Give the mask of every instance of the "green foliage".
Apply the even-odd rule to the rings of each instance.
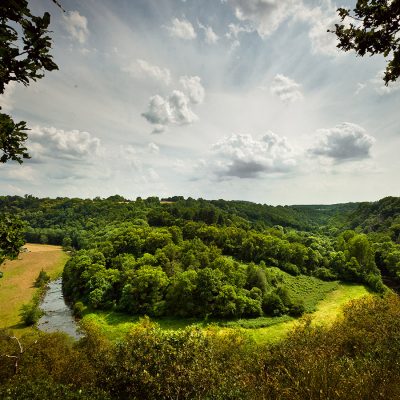
[[[64,294],[72,304],[79,301],[95,310],[119,309],[132,314],[210,318],[231,318],[258,317],[268,313],[280,314],[285,313],[300,314],[303,310],[302,299],[306,311],[311,311],[327,292],[318,288],[319,283],[301,298],[291,289],[289,275],[297,279],[293,285],[301,287],[302,276],[321,278],[335,286],[335,280],[364,283],[377,292],[384,292],[381,274],[397,279],[400,263],[395,260],[400,251],[395,243],[389,247],[387,239],[353,230],[339,230],[339,225],[333,222],[338,212],[358,214],[357,206],[364,210],[365,205],[272,207],[243,202],[210,201],[178,198],[161,203],[156,198],[128,200],[115,196],[105,199],[86,200],[58,198],[54,200],[15,196],[0,198],[0,209],[11,209],[17,214],[24,215],[28,225],[26,236],[29,240],[54,244],[63,243],[66,248],[77,249],[64,269],[63,282]],[[295,224],[289,215],[296,216],[298,224],[304,223],[304,230],[322,223],[332,224],[310,232],[293,230],[289,227]],[[386,215],[393,215],[396,202],[383,200]],[[280,218],[281,225],[267,227],[277,214],[288,217],[287,222]],[[279,285],[288,289],[290,301],[283,301],[284,294],[275,292]],[[266,219],[264,225],[260,221],[261,216]],[[163,217],[154,222],[157,215]],[[320,232],[329,231],[329,236]],[[394,224],[392,231],[397,232]]]
[[[1,41],[0,64],[0,94],[4,93],[5,87],[10,81],[18,82],[28,86],[31,80],[36,81],[44,76],[43,71],[51,71],[59,68],[52,60],[52,56],[49,53],[51,46],[51,38],[47,35],[50,22],[50,15],[46,11],[42,17],[32,15],[28,7],[28,2],[24,0],[19,1],[5,0],[0,3],[0,33]],[[26,123],[23,121],[16,123],[7,115],[0,112],[0,149],[3,153],[0,158],[0,162],[4,163],[11,159],[22,163],[22,158],[30,158],[24,145],[27,138],[26,129]]]
[[[400,24],[399,17],[400,13],[399,0],[390,1],[386,0],[364,0],[356,2],[356,6],[352,12],[348,9],[342,8],[337,9],[342,21],[350,19],[350,23],[346,25],[342,24],[335,24],[336,28],[334,32],[340,41],[337,47],[345,51],[354,50],[359,56],[381,54],[386,58],[391,57],[387,64],[384,79],[386,85],[391,81],[395,81],[400,75],[400,39],[398,35],[400,28]]]
[[[73,312],[76,317],[80,318],[82,317],[84,312],[86,308],[84,304],[80,301],[76,302],[75,302],[73,306]]]
[[[20,314],[22,322],[27,326],[31,326],[36,324],[42,315],[43,314],[38,305],[34,300],[33,302],[26,304],[25,304],[21,307]]]
[[[42,269],[39,274],[35,281],[34,286],[38,288],[42,288],[45,287],[50,280],[50,276]]]
[[[9,213],[0,214],[0,264],[7,258],[11,259],[15,259],[18,255],[21,247],[24,243],[23,234],[22,229],[24,225],[22,221],[18,218],[12,217]]]
[[[3,153],[0,158],[0,163],[4,163],[10,160],[16,161],[22,164],[22,159],[29,159],[30,157],[24,144],[28,136],[26,132],[28,129],[26,126],[26,122],[23,121],[16,123],[13,120],[9,115],[0,113],[0,149]]]
[[[167,331],[145,318],[118,341],[109,342],[94,324],[87,323],[84,327],[87,336],[74,344],[66,335],[41,333],[21,338],[19,346],[8,331],[0,333],[0,397],[6,399],[49,399],[57,397],[69,400],[106,399],[238,399],[250,400],[261,398],[282,400],[321,399],[351,400],[366,399],[396,399],[400,397],[398,361],[400,357],[400,298],[392,294],[381,297],[371,296],[351,303],[344,309],[344,317],[327,327],[313,326],[307,317],[286,338],[272,345],[260,346],[253,343],[241,329],[226,329],[222,332],[211,328],[206,331],[193,327],[175,331]],[[15,375],[13,357],[19,357],[18,371]],[[254,318],[254,323],[262,321]]]

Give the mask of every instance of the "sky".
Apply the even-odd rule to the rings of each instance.
[[[127,198],[180,195],[193,198],[243,200],[269,204],[329,204],[354,201],[373,201],[389,195],[399,196],[400,149],[400,82],[385,86],[382,77],[386,62],[382,56],[362,57],[336,49],[336,36],[326,31],[338,21],[336,9],[342,6],[352,8],[356,1],[304,0],[62,0],[63,12],[50,0],[29,0],[31,11],[37,15],[49,10],[51,17],[52,54],[59,70],[46,73],[44,78],[29,85],[11,84],[0,98],[1,107],[16,120],[25,120],[30,128],[27,148],[32,158],[21,165],[13,161],[0,165],[0,195],[32,195],[40,197],[107,197],[118,193]]]

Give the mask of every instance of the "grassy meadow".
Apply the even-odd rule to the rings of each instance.
[[[342,307],[350,301],[370,294],[364,285],[353,285],[336,282],[325,282],[315,278],[303,276],[293,277],[283,272],[285,280],[290,281],[291,295],[296,294],[304,300],[307,312],[306,316],[311,316],[314,325],[330,324],[342,315]],[[299,320],[287,315],[276,317],[261,317],[257,318],[232,320],[228,321],[215,319],[210,320],[173,318],[174,317],[153,318],[162,329],[173,330],[182,329],[191,325],[197,326],[206,329],[210,328],[223,330],[240,329],[247,333],[258,343],[274,342],[283,338],[295,327]],[[113,311],[95,311],[87,309],[82,319],[82,324],[94,324],[104,334],[109,338],[114,340],[123,338],[140,321],[139,317]]]
[[[42,269],[53,279],[61,275],[64,265],[68,258],[67,254],[63,252],[61,246],[57,246],[36,244],[26,244],[27,252],[22,252],[16,260],[7,260],[0,266],[0,270],[5,274],[0,280],[0,328],[10,328],[18,334],[24,333],[30,329],[23,326],[20,322],[19,312],[22,305],[31,301],[38,289],[34,287],[34,283],[38,275]]]

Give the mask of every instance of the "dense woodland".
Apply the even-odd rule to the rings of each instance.
[[[382,293],[386,290],[381,278],[395,286],[400,276],[400,248],[399,244],[400,222],[400,198],[385,198],[375,203],[276,207],[240,201],[208,200],[177,197],[160,200],[155,197],[130,201],[120,196],[89,200],[61,198],[55,199],[13,196],[0,198],[0,210],[16,215],[26,223],[25,236],[27,241],[62,245],[73,253],[64,270],[63,281],[65,295],[73,305],[83,303],[94,309],[115,309],[134,315],[231,318],[289,314],[295,316],[301,315],[305,309],[300,300],[291,298],[282,271],[294,276],[305,275],[328,281],[356,282],[366,284],[373,291]]]

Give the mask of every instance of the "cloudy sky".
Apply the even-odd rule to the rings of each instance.
[[[326,32],[336,21],[336,8],[340,6],[352,7],[356,1],[302,0],[61,0],[65,14],[49,0],[29,0],[33,13],[51,12],[54,61],[60,67],[29,87],[10,85],[0,100],[0,105],[16,119],[27,121],[30,129],[28,146],[32,159],[21,165],[10,162],[0,166],[0,194],[32,194],[38,196],[105,197],[118,193],[128,198],[179,195],[212,199],[240,199],[270,204],[309,204],[375,200],[388,195],[399,196],[400,149],[400,83],[385,87],[381,78],[386,61],[381,57],[363,58],[336,50],[335,35]]]

